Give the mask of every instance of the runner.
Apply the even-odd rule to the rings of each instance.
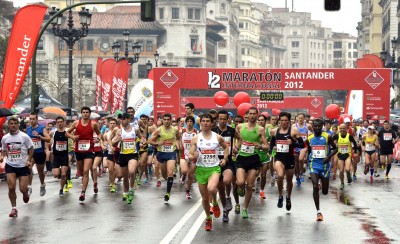
[[[104,145],[103,140],[99,137],[97,135],[95,131],[93,131],[93,147],[94,157],[92,169],[91,168],[92,173],[92,177],[94,184],[94,193],[98,193],[98,185],[99,169],[100,169],[103,158],[103,150],[105,146]],[[100,126],[99,123],[98,126]]]
[[[228,160],[229,150],[225,143],[224,138],[211,131],[212,119],[211,115],[206,114],[201,117],[201,123],[202,131],[191,140],[191,145],[189,155],[189,161],[193,161],[197,158],[196,167],[196,176],[199,188],[202,198],[202,203],[204,211],[206,215],[205,228],[206,231],[212,231],[212,218],[210,213],[209,198],[211,194],[213,208],[212,206],[213,214],[217,219],[220,215],[220,209],[216,197],[218,184],[221,172],[221,167],[225,166]],[[224,150],[223,158],[221,161],[218,157],[218,151],[221,146]]]
[[[379,148],[379,144],[378,137],[374,132],[374,126],[370,125],[372,126],[368,126],[368,130],[367,133],[362,136],[362,149],[364,153],[365,151],[365,167],[364,172],[365,176],[370,170],[370,178],[371,182],[373,181],[374,171],[374,166],[378,172],[377,163],[377,148]]]
[[[245,199],[242,210],[242,218],[248,218],[248,207],[253,193],[252,189],[256,178],[261,168],[260,158],[258,154],[260,149],[264,150],[268,150],[268,146],[265,135],[265,128],[257,125],[256,121],[258,116],[258,109],[252,106],[248,111],[248,122],[238,125],[236,130],[240,135],[242,140],[239,140],[240,151],[236,148],[239,151],[237,159],[237,174],[236,174],[239,196],[245,196]],[[245,190],[245,182],[247,184]]]
[[[200,120],[198,116],[194,114],[195,107],[193,103],[187,103],[186,105],[185,103],[185,108],[186,116],[190,116],[194,117],[195,121],[194,128],[198,131],[200,131],[200,123],[199,125]]]
[[[229,152],[228,158],[224,158],[224,150],[221,146],[218,150],[218,156],[220,160],[227,159],[224,166],[221,166],[221,176],[218,185],[218,189],[220,198],[223,208],[223,222],[229,222],[229,213],[232,209],[231,192],[232,186],[232,182],[236,182],[236,166],[232,159],[232,153],[237,153],[237,149],[233,147],[234,143],[234,139],[240,140],[240,134],[233,128],[228,125],[228,112],[224,110],[218,111],[218,126],[211,130],[221,136],[224,140]]]
[[[394,146],[397,141],[397,137],[395,131],[392,130],[388,121],[385,120],[383,124],[383,129],[379,131],[378,135],[380,148],[380,161],[382,165],[386,166],[386,171],[385,178],[389,180],[389,173],[391,169],[393,158],[393,150]]]
[[[350,175],[351,163],[351,155],[352,149],[357,152],[357,144],[352,135],[347,132],[348,130],[345,124],[341,124],[339,127],[339,133],[333,137],[338,147],[338,162],[340,173],[340,177],[341,183],[340,190],[344,190],[344,170],[346,170],[348,184],[351,184],[352,180],[351,173]],[[353,148],[352,146],[353,143]]]
[[[148,146],[147,142],[144,142],[140,148],[139,151],[139,176],[137,180],[136,181],[138,185],[140,185],[143,174],[145,174],[146,178],[144,182],[146,185],[149,181],[149,174],[147,166],[148,156]],[[146,139],[146,141],[149,137],[148,136],[148,124],[149,118],[147,115],[143,114],[140,117],[141,122],[142,122],[140,126],[139,125],[139,129],[141,133]],[[140,143],[140,138],[137,138],[137,143]]]
[[[317,221],[323,221],[323,216],[320,210],[319,197],[319,182],[321,179],[322,187],[322,194],[327,195],[328,193],[330,172],[331,168],[330,161],[331,157],[337,153],[337,148],[331,136],[327,133],[322,131],[323,121],[319,119],[315,119],[313,123],[313,128],[314,134],[310,135],[307,140],[308,150],[310,152],[309,157],[310,164],[309,165],[311,178],[313,185],[313,197],[316,209],[317,209]]]
[[[115,184],[116,173],[115,169],[117,160],[119,155],[118,151],[116,151],[114,146],[112,146],[111,135],[114,130],[118,130],[117,123],[117,119],[113,118],[109,118],[108,121],[108,130],[104,133],[104,138],[107,143],[106,142],[107,150],[107,163],[109,171],[109,178],[110,192],[114,194],[117,190],[117,188]]]
[[[286,203],[286,207],[287,211],[291,211],[291,194],[293,186],[293,182],[292,181],[294,173],[294,169],[295,165],[293,152],[294,148],[304,148],[304,142],[299,131],[296,127],[291,127],[290,124],[291,114],[286,112],[281,112],[279,115],[279,120],[280,124],[278,128],[274,129],[271,133],[270,155],[275,146],[276,148],[276,152],[274,164],[278,177],[278,191],[279,197],[277,206],[282,209],[283,205],[283,183],[284,175],[286,175],[287,189]]]
[[[161,168],[161,172],[164,179],[167,179],[167,190],[163,200],[166,202],[168,202],[170,198],[173,182],[173,178],[175,166],[177,158],[176,150],[177,146],[181,148],[180,143],[180,139],[179,130],[171,126],[172,117],[171,114],[164,114],[163,119],[163,125],[159,128],[155,130],[148,142],[150,144],[157,147],[157,160],[159,161]]]
[[[17,117],[11,117],[8,121],[8,127],[10,132],[1,139],[2,150],[0,156],[0,162],[1,164],[6,156],[7,158],[5,166],[8,188],[8,195],[12,206],[12,210],[9,215],[9,217],[18,217],[18,212],[16,206],[16,183],[17,177],[19,182],[19,189],[23,196],[24,203],[29,202],[29,197],[28,188],[31,162],[34,154],[34,147],[31,138],[19,130],[19,122]]]
[[[295,171],[297,186],[300,186],[303,181],[304,183],[304,175],[303,177],[304,169],[304,164],[307,156],[307,152],[308,148],[306,144],[304,148],[295,148]],[[306,141],[309,134],[309,131],[308,126],[310,126],[305,123],[305,115],[304,113],[300,113],[296,116],[297,122],[291,127],[294,127],[298,129],[302,138],[304,142]]]
[[[67,132],[69,133],[75,130],[75,134],[73,138],[75,142],[75,151],[78,171],[82,173],[83,177],[82,186],[82,190],[79,199],[82,203],[85,199],[85,195],[87,187],[89,180],[89,172],[92,167],[93,163],[94,156],[93,149],[93,132],[95,132],[102,141],[103,137],[99,130],[97,123],[93,122],[89,119],[90,117],[91,111],[89,107],[82,107],[81,111],[82,117],[77,121],[73,122]],[[97,185],[93,187],[96,194]]]
[[[34,164],[36,164],[36,168],[38,172],[41,185],[40,188],[40,196],[44,196],[46,192],[45,175],[44,170],[46,158],[45,151],[44,152],[45,146],[45,142],[50,142],[50,138],[44,126],[38,124],[38,115],[32,112],[29,117],[30,119],[31,126],[27,127],[27,132],[28,136],[32,139],[34,149],[35,149],[33,157],[32,164],[30,164],[30,172],[28,190],[30,196],[32,193],[32,189],[31,184],[32,186],[33,175],[32,168]]]

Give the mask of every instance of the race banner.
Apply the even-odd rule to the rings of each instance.
[[[10,109],[14,103],[20,91],[25,79],[27,73],[38,41],[38,37],[43,20],[47,10],[47,6],[43,5],[37,5],[28,5],[18,10],[14,18],[11,30],[4,66],[2,85],[0,96],[0,100],[4,102],[3,107]],[[0,120],[0,126],[4,123],[5,119]]]
[[[101,57],[98,57],[96,68],[96,92],[95,101],[96,111],[94,112],[98,113],[99,103],[99,99],[101,96],[102,85],[101,74],[101,70],[103,61]]]
[[[104,61],[103,60],[101,71],[101,82],[102,80],[101,87],[101,104],[103,111],[108,111],[108,107],[111,100],[112,99],[111,88],[113,81],[114,68],[115,60],[113,59],[108,59]]]
[[[113,114],[117,111],[115,110],[119,110],[123,109],[128,81],[130,69],[130,65],[128,64],[128,60],[121,60],[114,64],[114,72],[112,85],[111,90],[112,94],[111,107],[111,114]]]

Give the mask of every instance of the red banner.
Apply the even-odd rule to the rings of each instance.
[[[108,59],[104,61],[103,60],[101,71],[101,79],[102,83],[101,92],[102,96],[101,97],[102,107],[103,111],[108,111],[108,109],[109,103],[112,98],[111,89],[113,77],[114,67],[115,63],[114,59]]]
[[[114,74],[113,78],[112,89],[111,88],[112,94],[111,113],[113,114],[117,111],[115,110],[119,110],[123,109],[125,99],[125,95],[127,87],[130,69],[130,65],[128,64],[128,60],[119,60],[114,66]]]
[[[96,113],[98,112],[99,104],[99,99],[101,96],[102,86],[101,73],[102,65],[103,61],[102,58],[98,57],[96,68],[96,95],[95,99]]]
[[[29,68],[32,57],[34,53],[43,19],[47,10],[47,7],[43,5],[27,5],[17,11],[12,25],[11,34],[9,40],[4,67],[2,85],[1,89],[0,100],[4,102],[3,107],[11,108],[15,101],[20,91]],[[3,118],[0,122],[0,126],[4,123],[5,119]]]
[[[234,69],[188,68],[162,68],[154,68],[154,114],[157,115],[165,113],[170,113],[179,115],[184,112],[180,104],[183,98],[181,94],[182,89],[191,90],[213,90],[216,92],[220,90],[229,90],[244,91],[249,90],[270,91],[307,90],[312,93],[315,90],[363,90],[365,98],[360,106],[363,106],[363,118],[379,118],[380,120],[389,119],[390,105],[390,98],[391,70],[378,68],[370,69]]]

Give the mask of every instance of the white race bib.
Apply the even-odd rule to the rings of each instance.
[[[312,157],[315,158],[326,158],[326,147],[324,146],[312,146]]]
[[[56,143],[55,147],[56,151],[66,151],[67,149],[67,141],[56,141]]]
[[[375,145],[370,143],[367,143],[365,146],[365,150],[368,151],[375,151]]]
[[[383,139],[386,141],[388,141],[392,140],[392,133],[384,133],[383,135]]]
[[[90,147],[90,141],[88,140],[79,140],[78,143],[78,151],[89,151]]]
[[[126,150],[131,150],[135,149],[135,139],[133,138],[126,138],[128,139],[123,139],[123,149]]]
[[[216,154],[216,150],[202,150],[201,153],[201,159],[204,164],[214,164],[216,162],[217,158]]]
[[[186,151],[190,150],[191,142],[191,140],[184,140],[184,150]]]
[[[287,140],[277,140],[277,142],[276,151],[282,153],[289,153],[289,144]]]
[[[173,152],[174,150],[173,151],[173,147],[172,143],[165,143],[167,144],[163,144],[161,147],[161,152]]]
[[[349,153],[349,149],[347,145],[340,145],[339,148],[339,153],[344,154]]]
[[[244,141],[241,146],[241,152],[246,153],[250,153],[250,154],[254,153],[255,148],[254,143]]]
[[[40,139],[38,138],[32,138],[33,145],[34,149],[37,149],[42,148],[42,144]]]
[[[8,159],[12,162],[20,162],[22,158],[21,150],[11,150],[13,151],[9,151],[8,155]]]

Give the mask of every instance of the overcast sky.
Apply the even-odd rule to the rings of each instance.
[[[357,36],[357,29],[356,31],[357,24],[361,19],[361,5],[360,0],[341,0],[341,10],[337,12],[328,12],[324,10],[324,0],[293,0],[294,4],[294,10],[298,12],[311,12],[312,19],[322,21],[322,26],[332,28],[333,31],[338,32],[343,32],[352,34],[353,36]],[[285,0],[254,0],[255,2],[259,2],[266,3],[273,7],[285,7]],[[14,6],[24,6],[26,3],[37,2],[41,0],[14,0]],[[292,11],[292,0],[287,0],[288,6]]]

